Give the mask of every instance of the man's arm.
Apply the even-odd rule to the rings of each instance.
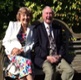
[[[40,26],[36,26],[33,31],[34,33],[34,50],[36,55],[40,56],[40,58],[46,59],[47,54],[45,52],[42,48],[41,45],[41,34],[40,36],[41,33],[39,27]],[[43,45],[44,45],[44,44],[43,43]]]

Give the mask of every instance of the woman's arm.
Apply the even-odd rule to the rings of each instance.
[[[14,22],[10,21],[7,29],[3,40],[3,46],[5,47],[5,51],[7,55],[11,54],[13,49],[16,48],[21,49],[22,47],[19,41],[18,41],[16,36],[19,30],[21,25],[20,24],[19,22]]]
[[[5,35],[3,39],[3,44],[2,44],[5,48],[6,54],[10,54],[12,50],[12,46],[10,45],[11,41],[10,37],[12,36],[13,28],[13,22],[10,21],[7,29]]]

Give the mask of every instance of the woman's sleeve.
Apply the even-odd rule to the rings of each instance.
[[[31,51],[33,47],[34,43],[33,41],[30,45],[26,46],[23,47],[25,53],[26,52]]]
[[[24,48],[24,52],[31,51],[33,47],[34,43],[33,34],[33,30],[31,28],[30,33],[30,37],[31,37],[29,41],[27,43],[29,44],[25,44]]]
[[[11,41],[10,37],[12,36],[13,30],[13,23],[14,22],[10,21],[7,29],[5,35],[3,39],[3,43],[2,44],[5,48],[6,53],[7,55],[11,54],[11,52],[13,48],[10,43],[11,43]]]

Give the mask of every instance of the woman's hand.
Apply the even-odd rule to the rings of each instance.
[[[19,49],[17,48],[13,48],[12,52],[10,53],[13,55],[21,54],[22,51],[23,53],[23,48]]]

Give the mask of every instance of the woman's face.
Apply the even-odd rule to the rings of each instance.
[[[26,26],[27,27],[30,21],[30,15],[25,13],[21,13],[20,16],[20,21],[22,25],[22,26]]]

